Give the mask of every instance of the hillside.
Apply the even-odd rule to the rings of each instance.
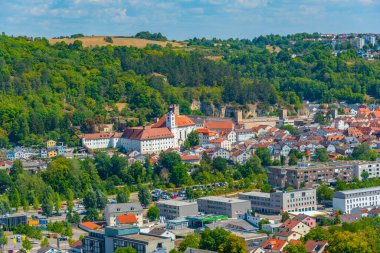
[[[68,44],[72,44],[76,40],[81,41],[83,46],[85,47],[104,46],[108,45],[115,46],[131,46],[141,48],[145,47],[150,44],[153,45],[158,45],[164,47],[169,43],[174,47],[183,47],[184,45],[183,43],[167,41],[159,41],[143,39],[136,38],[132,38],[113,36],[89,36],[87,37],[73,38],[53,39],[49,39],[49,43],[53,45],[57,43],[62,41]],[[105,37],[111,37],[114,43],[109,43],[105,41]]]
[[[87,47],[78,43],[68,44],[60,43],[50,44],[48,39],[0,36],[0,109],[0,146],[15,145],[41,145],[46,138],[60,140],[71,145],[77,144],[77,140],[69,129],[70,125],[79,127],[82,132],[91,132],[95,124],[122,121],[129,125],[146,124],[163,115],[170,104],[179,104],[183,114],[213,114],[212,108],[218,109],[225,105],[231,105],[245,109],[254,104],[259,115],[278,115],[277,107],[286,107],[292,115],[302,108],[304,100],[329,103],[337,101],[345,101],[349,103],[364,103],[378,101],[380,97],[380,64],[378,60],[369,61],[359,57],[357,51],[348,44],[338,55],[334,55],[331,46],[321,42],[303,42],[303,38],[310,35],[300,34],[288,37],[284,37],[272,35],[251,40],[217,40],[195,39],[189,40],[186,47],[171,48],[158,46],[161,41],[151,41],[157,45],[144,45],[141,39],[128,39],[130,43],[140,41],[141,48],[124,46],[110,47]],[[268,45],[282,50],[269,51]],[[106,43],[102,37],[98,37],[101,44]],[[198,108],[192,104],[202,104]]]

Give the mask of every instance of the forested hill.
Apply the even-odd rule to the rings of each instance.
[[[357,57],[357,52],[349,46],[337,56],[333,56],[331,46],[318,42],[305,42],[301,39],[292,44],[289,38],[266,37],[266,41],[256,39],[246,40],[211,41],[194,39],[189,41],[187,46],[183,48],[162,47],[155,45],[149,45],[145,48],[114,47],[110,46],[102,47],[84,48],[79,41],[69,45],[60,42],[50,46],[47,39],[10,38],[4,35],[0,37],[0,145],[5,147],[8,143],[26,145],[40,144],[48,138],[59,139],[74,146],[76,140],[68,129],[71,123],[86,132],[94,123],[108,122],[111,117],[138,118],[141,124],[165,113],[168,104],[179,103],[183,113],[201,113],[190,111],[190,103],[195,99],[216,105],[231,103],[243,104],[259,102],[263,109],[274,104],[300,109],[302,100],[330,102],[340,100],[351,102],[366,102],[367,94],[376,99],[380,98],[380,64],[378,60],[370,61]],[[126,107],[119,112],[115,103],[126,103]]]

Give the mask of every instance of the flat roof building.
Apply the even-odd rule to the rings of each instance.
[[[339,191],[334,193],[333,198],[333,210],[340,210],[344,213],[351,213],[352,209],[357,208],[372,207],[376,207],[380,206],[380,186],[374,187],[357,189],[344,191]]]
[[[353,170],[354,164],[346,162],[331,162],[327,163],[299,163],[295,166],[271,166],[267,168],[268,174],[268,180],[270,185],[281,188],[292,187],[299,189],[304,187],[311,188],[318,185],[322,182],[328,185],[335,183],[338,180],[346,181],[349,182],[353,180]]]
[[[156,203],[156,207],[158,208],[160,212],[160,216],[162,216],[169,220],[198,214],[198,206],[197,202],[189,202],[173,200],[163,200],[165,201],[160,201]]]
[[[317,210],[316,189],[302,189],[298,190],[268,193],[258,192],[248,192],[239,194],[239,198],[245,200],[249,200],[251,203],[251,208],[257,212],[268,213],[296,212],[301,212],[312,211]]]
[[[231,218],[236,218],[237,213],[243,213],[251,209],[251,205],[249,201],[235,198],[230,198],[215,196],[209,196],[197,199],[199,212],[209,213],[214,214],[221,215],[225,215]]]

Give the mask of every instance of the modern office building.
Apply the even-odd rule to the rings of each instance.
[[[197,202],[189,202],[173,200],[164,200],[156,203],[156,205],[160,212],[160,216],[161,216],[165,217],[165,219],[174,219],[198,214],[198,206]]]
[[[380,206],[380,186],[374,187],[357,189],[344,191],[339,191],[334,193],[333,198],[333,210],[340,210],[344,213],[350,214],[352,209],[357,208],[372,207],[376,207]]]
[[[4,229],[8,229],[15,228],[20,224],[25,225],[27,224],[27,216],[24,214],[12,214],[10,215],[6,215],[0,216],[0,227],[1,225]]]
[[[236,218],[238,213],[243,213],[251,209],[251,205],[249,201],[240,199],[215,196],[210,196],[197,199],[199,212],[202,212],[208,214],[226,215],[230,218]]]
[[[316,189],[299,189],[301,190],[296,190],[284,192],[263,193],[261,192],[248,192],[239,194],[239,198],[245,200],[249,200],[251,203],[251,209],[263,213],[274,213],[276,214],[284,212],[303,212],[317,210]]]
[[[95,231],[90,231],[89,235],[84,238],[83,249],[83,253],[113,253],[117,248],[124,247],[131,247],[135,249],[137,253],[147,253],[149,252],[166,253],[174,248],[174,241],[170,238],[145,233],[141,233],[139,227],[131,225],[126,226],[121,226],[107,227],[103,230]]]
[[[344,181],[350,182],[353,178],[353,169],[354,165],[352,163],[342,162],[330,162],[328,163],[299,163],[294,166],[272,166],[268,167],[268,180],[270,185],[281,188],[292,187],[299,189],[304,187],[309,188],[316,186],[318,186],[321,182],[329,185],[335,183],[338,179]]]

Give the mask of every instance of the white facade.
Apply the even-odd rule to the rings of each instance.
[[[353,173],[354,177],[358,178],[359,180],[363,180],[362,175],[363,171],[368,172],[368,178],[375,178],[380,177],[380,161],[378,162],[361,162],[357,164],[353,167]]]
[[[180,122],[176,122],[176,116],[172,110],[170,110],[166,115],[166,127],[171,131],[174,136],[174,148],[176,148],[182,145],[186,139],[188,134],[195,130],[196,130],[196,128],[195,124],[182,126],[177,124]]]
[[[82,144],[86,146],[91,149],[95,149],[114,148],[119,148],[121,145],[121,133],[108,134],[108,133],[102,134],[104,133],[97,133],[95,134],[84,134],[82,137]]]
[[[350,214],[353,209],[359,207],[359,208],[370,207],[375,207],[380,206],[380,187],[372,187],[368,188],[364,188],[352,190],[343,191],[339,191],[334,193],[333,202],[333,210],[340,210],[344,213]]]
[[[121,141],[121,145],[125,150],[127,152],[134,150],[138,151],[141,154],[145,154],[158,153],[174,147],[174,138],[166,138],[158,139],[144,140],[132,139],[122,138]]]

